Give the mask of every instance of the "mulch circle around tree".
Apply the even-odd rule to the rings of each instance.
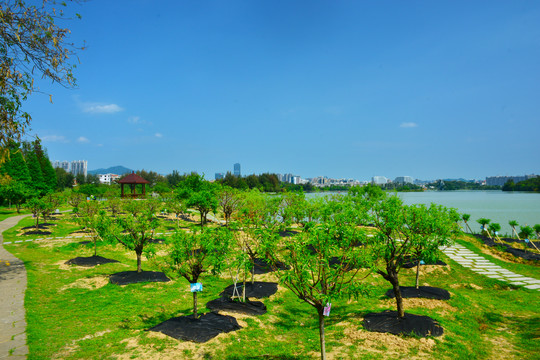
[[[27,231],[23,234],[26,235],[49,235],[53,233],[50,231],[37,230],[33,230],[31,231]]]
[[[372,313],[365,315],[363,324],[366,330],[374,332],[389,333],[397,335],[408,335],[413,334],[420,337],[435,336],[441,336],[444,331],[437,321],[427,316],[416,315],[405,313],[404,318],[399,319],[397,315],[397,311],[387,311],[380,313]]]
[[[200,316],[197,320],[190,316],[183,316],[170,319],[148,330],[150,331],[159,332],[179,340],[191,341],[201,343],[207,342],[221,333],[226,333],[242,329],[236,319],[231,316],[221,315],[211,312]]]
[[[282,237],[291,237],[298,233],[299,233],[299,231],[291,230],[286,230],[284,231],[280,231],[279,234]]]
[[[125,285],[144,282],[169,282],[170,280],[165,274],[161,272],[143,271],[139,273],[136,271],[124,271],[126,272],[121,272],[110,275],[109,280],[110,284]]]
[[[277,262],[274,266],[270,265],[266,260],[259,258],[255,258],[254,261],[254,267],[250,269],[250,272],[252,272],[255,274],[263,274],[275,271],[276,269],[283,270],[288,270],[291,268],[285,264],[281,262]]]
[[[446,263],[440,260],[439,260],[432,262],[428,262],[420,263],[420,266],[431,265],[444,266],[448,265]],[[417,266],[417,262],[415,261],[407,261],[402,264],[402,268],[407,268],[407,269],[411,268],[415,268]]]
[[[425,286],[419,286],[419,288],[413,287],[406,287],[400,286],[402,298],[424,298],[442,300],[450,300],[450,294],[447,290],[435,287]],[[385,294],[387,296],[391,298],[395,297],[393,289],[389,289]]]
[[[525,260],[540,261],[540,254],[529,251],[522,249],[515,248],[507,244],[498,242],[491,238],[482,235],[476,234],[475,236],[484,242],[487,246],[503,248],[505,252],[507,252],[517,257],[519,257]],[[511,242],[516,243],[517,246],[522,246],[525,242],[517,240],[509,238],[503,238],[502,240]],[[540,248],[540,242],[536,241],[535,244]],[[527,244],[528,247],[532,249],[533,248],[532,244]]]
[[[38,225],[38,229],[48,229],[49,226],[54,226],[57,224],[49,223],[42,223]],[[35,225],[33,225],[31,226],[23,227],[22,230],[36,229]]]
[[[277,292],[278,284],[274,282],[259,282],[257,281],[252,284],[251,282],[246,283],[246,298],[265,298],[271,296]],[[232,297],[233,293],[234,283],[224,289],[220,296],[225,297]],[[242,297],[243,289],[243,284],[238,282],[237,287],[238,292]]]
[[[249,315],[261,315],[267,312],[266,306],[262,302],[258,301],[250,301],[242,302],[238,300],[234,300],[226,297],[222,297],[211,301],[206,304],[207,308],[213,311],[218,311],[220,310],[232,312]]]
[[[71,265],[75,265],[89,267],[110,263],[118,263],[119,261],[102,257],[103,256],[92,256],[88,257],[77,257],[69,260],[64,264]]]
[[[147,241],[148,243],[157,244],[161,244],[165,242],[165,239],[159,238],[157,239],[151,239]]]

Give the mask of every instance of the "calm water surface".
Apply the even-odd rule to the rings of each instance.
[[[480,230],[480,225],[475,221],[480,218],[486,218],[502,226],[501,234],[510,234],[512,230],[508,223],[511,220],[515,220],[521,225],[529,225],[540,224],[540,194],[536,193],[505,192],[499,191],[426,191],[424,192],[401,192],[396,194],[407,204],[427,204],[436,203],[451,208],[455,208],[458,212],[470,214],[471,218],[469,225],[475,232]],[[318,196],[330,193],[314,193],[307,196]]]

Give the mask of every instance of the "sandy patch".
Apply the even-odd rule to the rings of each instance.
[[[366,354],[366,352],[377,354],[383,354],[385,358],[400,358],[412,351],[415,353],[407,356],[408,359],[420,359],[429,358],[436,343],[434,339],[430,338],[419,338],[403,337],[390,334],[370,332],[360,329],[358,327],[347,322],[343,322],[335,325],[344,327],[344,337],[339,340],[344,346],[333,347],[331,352],[327,351],[328,359],[354,358],[356,354],[350,354],[350,347],[356,347],[359,353]],[[313,353],[315,358],[319,353]]]
[[[516,350],[513,344],[511,343],[505,338],[501,336],[487,336],[487,335],[482,338],[492,344],[491,351],[489,358],[492,359],[517,359],[522,357],[515,356]]]
[[[442,300],[419,298],[403,298],[403,305],[405,310],[413,308],[420,308],[434,310],[439,310],[439,313],[446,314],[458,311],[458,309],[448,304],[447,301]],[[396,307],[396,303],[395,299],[385,299],[380,301],[379,307],[381,308]]]
[[[105,276],[95,276],[97,277],[79,279],[74,282],[59,289],[60,293],[61,292],[71,288],[81,288],[91,290],[95,290],[105,286],[109,283],[109,278]]]
[[[62,359],[65,357],[68,357],[74,353],[76,352],[79,347],[78,343],[87,340],[102,336],[112,331],[110,330],[107,330],[103,331],[97,332],[91,335],[87,335],[79,339],[75,340],[74,340],[69,344],[63,347],[53,358]]]

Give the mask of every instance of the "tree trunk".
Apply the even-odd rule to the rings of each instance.
[[[390,280],[392,284],[396,301],[397,307],[398,316],[399,318],[403,318],[405,316],[403,306],[403,300],[400,289],[398,276],[396,272],[394,272],[388,275],[390,275]]]
[[[321,360],[326,360],[325,343],[325,337],[324,320],[323,309],[321,308],[322,309],[317,308],[318,313],[319,317],[319,324],[320,342],[321,356]]]
[[[98,240],[94,239],[94,256],[97,256],[97,241]]]
[[[36,227],[35,225],[36,230],[39,230],[39,214],[36,214]]]
[[[137,272],[140,273],[142,272],[141,264],[142,256],[142,252],[138,252],[136,253],[137,255]]]
[[[253,261],[252,268],[252,278],[251,280],[253,286],[254,283],[254,274],[255,268],[255,264]]]
[[[416,282],[415,285],[416,289],[419,289],[419,274],[420,264],[420,260],[417,260],[416,278]]]
[[[197,292],[193,292],[193,301],[194,311],[193,315],[194,319],[197,319],[198,317],[198,313],[197,315],[198,310],[197,305]]]

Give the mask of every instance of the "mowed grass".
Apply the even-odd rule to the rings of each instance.
[[[202,358],[225,359],[313,359],[319,357],[319,336],[315,309],[299,300],[287,289],[280,287],[277,294],[263,300],[269,313],[257,317],[235,315],[243,329],[221,335],[204,344],[179,341],[148,329],[170,318],[192,313],[192,295],[187,281],[182,278],[166,283],[147,283],[121,286],[108,284],[108,276],[116,272],[136,269],[135,254],[118,245],[100,245],[97,254],[121,262],[89,268],[64,265],[65,261],[78,256],[92,256],[92,244],[81,244],[81,239],[64,240],[43,240],[6,245],[7,249],[25,262],[28,274],[28,287],[25,304],[27,312],[29,359],[59,358],[66,359],[128,359],[132,358],[153,359]],[[448,301],[417,299],[405,300],[406,312],[429,316],[439,321],[446,331],[442,337],[421,339],[413,336],[400,336],[367,332],[361,324],[366,313],[395,309],[395,302],[383,295],[391,286],[379,276],[371,274],[364,281],[371,286],[367,294],[357,299],[334,299],[331,316],[326,319],[326,347],[330,359],[397,359],[401,358],[478,359],[538,359],[540,331],[538,309],[540,292],[513,286],[477,274],[444,257],[449,266],[422,266],[421,284],[449,289],[453,297]],[[206,312],[205,303],[218,297],[220,292],[232,282],[227,271],[221,276],[203,275],[200,280],[205,286],[199,297],[200,312]],[[499,259],[502,266],[517,272],[522,271],[539,278],[537,266],[530,264],[513,264]],[[414,285],[414,269],[401,271],[401,285]],[[276,280],[272,274],[255,275],[255,280],[264,281]],[[143,262],[143,270],[157,270],[149,260]],[[165,252],[167,245],[155,245],[159,255]],[[460,243],[473,241],[464,236]]]

